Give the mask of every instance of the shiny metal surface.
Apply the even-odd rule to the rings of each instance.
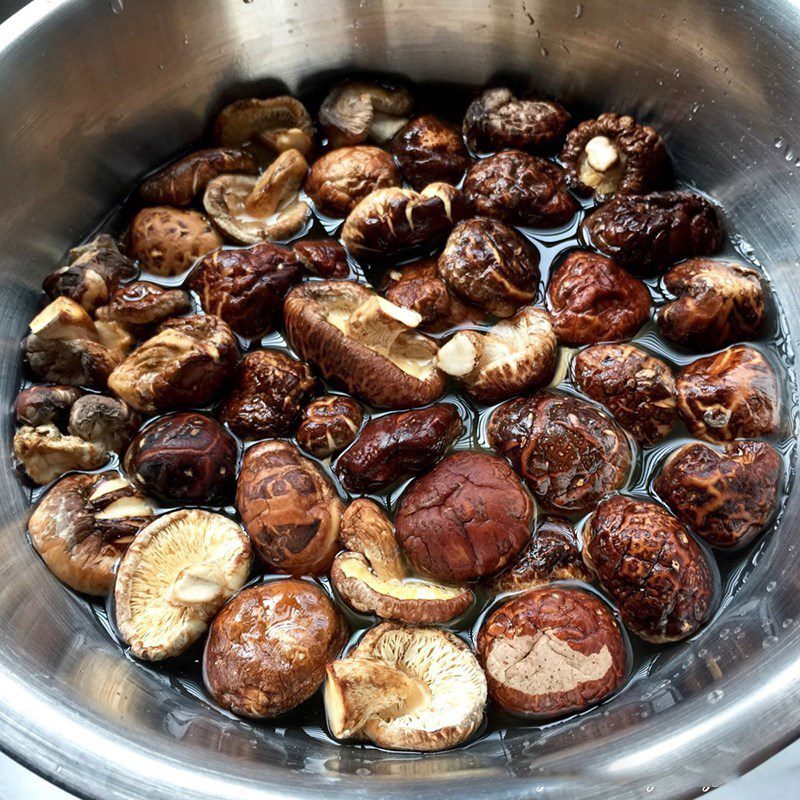
[[[319,70],[357,67],[480,85],[510,75],[545,93],[637,114],[659,125],[678,164],[690,164],[693,181],[721,202],[768,271],[789,320],[794,347],[800,342],[800,251],[793,217],[800,205],[800,134],[794,110],[800,109],[800,9],[794,2],[602,1],[404,0],[170,0],[38,0],[0,27],[0,265],[0,395],[7,409],[18,381],[18,343],[36,303],[38,285],[67,247],[122,197],[140,173],[200,135],[225,90],[261,94],[275,88],[276,77],[296,92]],[[735,595],[694,642],[664,649],[652,666],[608,706],[550,728],[492,735],[463,750],[427,756],[335,747],[300,730],[253,725],[224,717],[171,685],[167,677],[126,661],[85,607],[49,576],[24,539],[25,502],[10,468],[10,414],[3,415],[0,437],[0,745],[36,770],[85,797],[166,799],[316,797],[478,797],[641,798],[689,798],[756,765],[800,734],[800,551],[796,546],[800,509],[800,487],[795,482],[780,530],[754,552]]]

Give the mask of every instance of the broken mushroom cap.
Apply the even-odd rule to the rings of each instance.
[[[404,626],[396,623],[381,623],[366,634],[348,656],[329,665],[324,693],[325,708],[329,726],[336,739],[353,738],[370,741],[380,747],[399,750],[436,751],[454,747],[468,740],[477,730],[483,720],[487,694],[486,678],[477,660],[466,644],[453,634],[438,628]]]
[[[362,82],[348,82],[335,87],[325,98],[319,112],[319,120],[333,148],[359,144],[369,139],[381,143],[389,140],[406,123],[413,101],[407,90]]]
[[[435,366],[436,343],[414,330],[421,320],[418,314],[385,301],[364,285],[343,281],[320,281],[300,285],[289,291],[284,304],[284,320],[288,338],[301,358],[316,365],[325,378],[375,406],[385,408],[398,408],[419,406],[435,401],[444,390],[445,377]]]
[[[472,605],[473,593],[465,586],[448,586],[427,580],[414,579],[409,575],[392,524],[377,504],[368,499],[358,499],[351,503],[343,514],[340,535],[346,550],[336,556],[331,569],[331,583],[345,603],[360,613],[374,614],[381,618],[413,623],[444,623],[462,614]]]
[[[243,586],[249,575],[252,558],[250,541],[240,526],[225,516],[197,509],[184,509],[161,516],[141,530],[128,549],[119,565],[114,592],[117,628],[135,657],[155,661],[180,655],[204,634],[210,621],[220,608]]]
[[[38,427],[26,426],[20,427],[15,433],[12,446],[15,458],[19,461],[29,478],[35,483],[43,486],[68,471],[97,469],[108,461],[108,452],[102,444],[84,440],[76,436],[62,434],[55,425],[49,423]]]
[[[92,595],[105,595],[112,589],[117,563],[141,527],[152,519],[153,510],[143,495],[116,471],[97,474],[79,474],[63,477],[44,496],[30,518],[28,528],[33,544],[52,573],[74,590]]]
[[[446,374],[459,378],[468,392],[483,403],[492,403],[547,385],[554,377],[558,356],[558,342],[548,313],[542,309],[526,306],[509,319],[500,321],[485,332],[470,330],[459,331],[438,351],[437,366]]]

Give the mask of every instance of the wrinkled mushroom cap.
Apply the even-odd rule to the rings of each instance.
[[[85,440],[76,436],[62,434],[55,425],[49,423],[38,427],[24,426],[18,429],[13,440],[13,451],[16,458],[22,465],[26,473],[31,480],[40,485],[48,483],[66,472],[79,469],[95,469],[102,466],[108,460],[108,452],[102,444]]]

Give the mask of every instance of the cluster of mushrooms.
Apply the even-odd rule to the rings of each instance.
[[[29,520],[31,541],[52,573],[77,592],[113,599],[114,625],[132,655],[147,662],[175,658],[205,639],[203,675],[213,702],[240,716],[269,719],[296,708],[322,688],[330,734],[394,749],[435,751],[464,743],[481,728],[487,707],[541,721],[583,710],[617,693],[630,672],[627,631],[658,645],[691,636],[715,610],[716,566],[708,548],[740,548],[768,527],[777,503],[782,460],[767,438],[779,432],[778,380],[765,352],[745,342],[757,338],[765,315],[761,278],[751,267],[716,258],[724,237],[715,207],[698,194],[674,190],[666,148],[658,131],[611,112],[573,126],[563,106],[496,88],[481,92],[467,109],[461,128],[430,114],[413,116],[414,97],[404,88],[354,81],[333,87],[313,119],[301,101],[288,96],[234,101],[215,119],[214,146],[189,153],[142,182],[139,209],[120,243],[105,234],[70,252],[68,262],[43,281],[47,304],[32,321],[22,349],[33,382],[16,397],[14,454],[30,481],[48,487]],[[582,210],[578,197],[595,200],[580,227],[582,243],[559,260],[542,293],[536,232],[567,227]],[[649,498],[624,493],[641,451],[664,440],[681,423],[693,438],[661,464]],[[679,370],[632,340],[651,319],[662,337],[696,358]],[[464,407],[440,399],[451,388],[485,415],[487,448],[466,445]],[[339,228],[340,240],[303,238],[316,216]],[[459,635],[487,595],[491,599],[471,638]],[[280,331],[290,346],[262,346],[261,337]],[[363,620],[367,632],[352,640],[348,620]],[[383,276],[370,286],[363,265]]]

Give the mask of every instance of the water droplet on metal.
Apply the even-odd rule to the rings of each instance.
[[[707,698],[707,703],[714,704],[718,702],[723,698],[724,694],[723,689],[715,689],[708,693]]]
[[[577,3],[575,13],[575,18],[577,19],[582,17],[583,11],[584,10],[583,3]]]
[[[123,0],[109,0],[109,4],[111,9],[113,13],[118,14],[124,12],[124,4]]]

